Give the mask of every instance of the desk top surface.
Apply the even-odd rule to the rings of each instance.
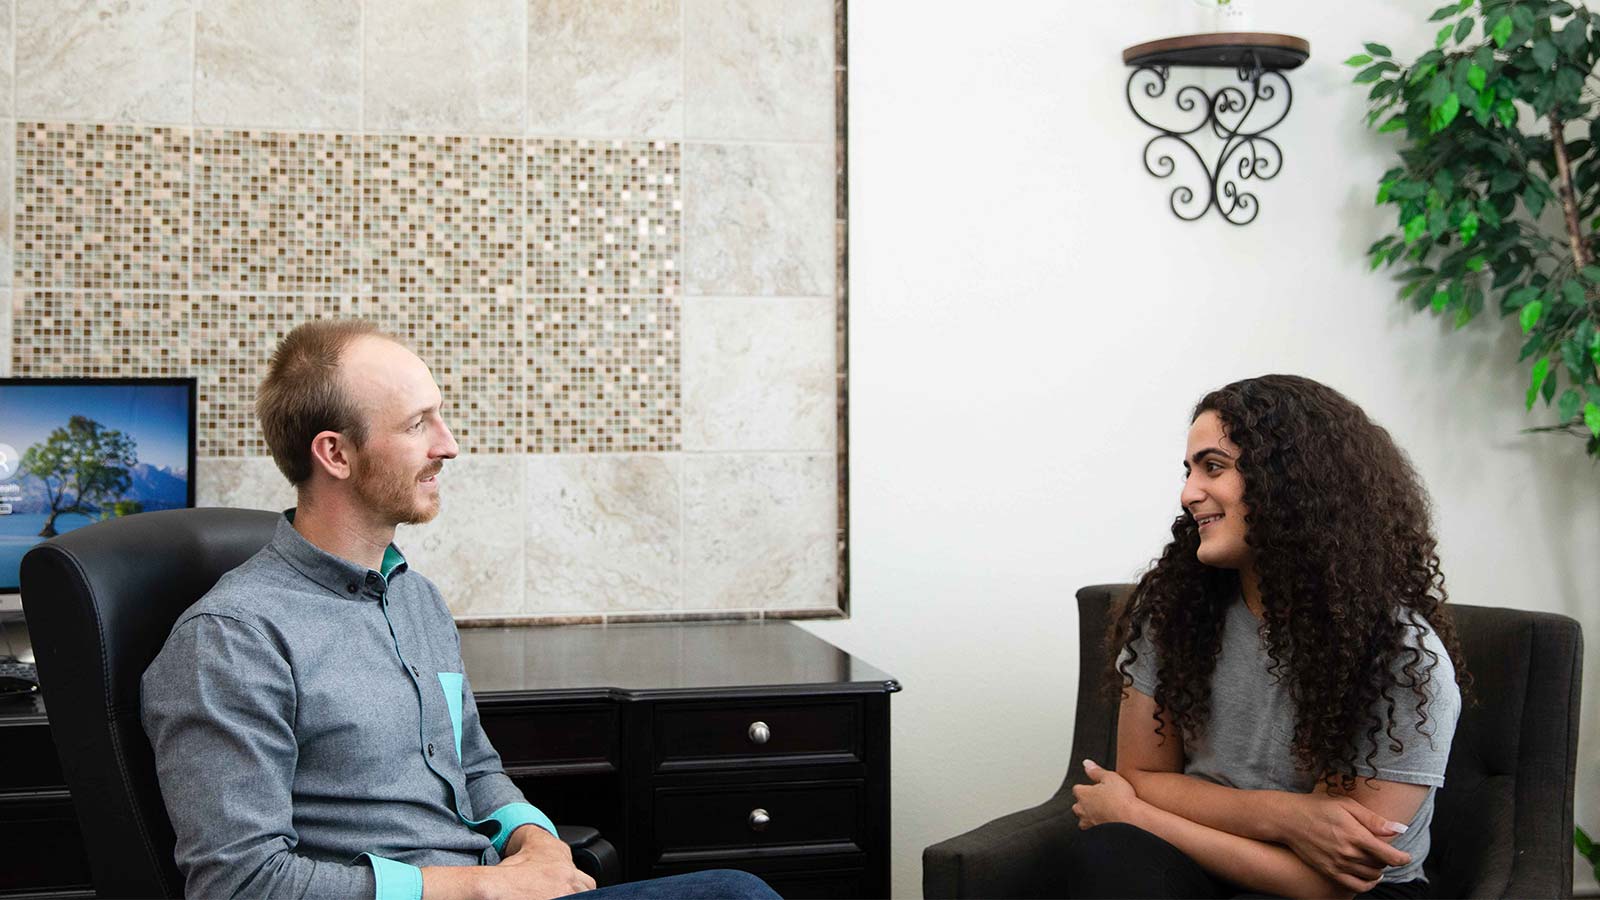
[[[461,628],[462,654],[476,696],[593,692],[639,697],[666,697],[746,691],[754,693],[894,692],[900,687],[890,676],[791,623],[781,622],[690,623],[488,628]]]

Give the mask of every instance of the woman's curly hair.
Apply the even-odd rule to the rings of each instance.
[[[1293,753],[1297,766],[1346,791],[1354,786],[1358,765],[1370,772],[1381,741],[1401,750],[1396,726],[1401,716],[1427,723],[1429,695],[1423,690],[1437,655],[1421,647],[1419,618],[1430,624],[1448,652],[1460,687],[1471,684],[1451,619],[1444,606],[1447,596],[1431,529],[1428,499],[1413,468],[1389,434],[1345,396],[1317,382],[1299,376],[1269,375],[1235,382],[1207,395],[1196,405],[1192,419],[1214,411],[1240,453],[1237,465],[1244,482],[1247,534],[1260,587],[1270,672],[1287,686],[1295,711]],[[1111,659],[1145,635],[1158,657],[1157,716],[1190,740],[1204,730],[1210,714],[1211,678],[1221,646],[1224,613],[1239,594],[1239,573],[1206,565],[1196,558],[1200,535],[1187,510],[1171,524],[1172,539],[1112,619]],[[1128,658],[1109,673],[1118,696],[1131,684]]]

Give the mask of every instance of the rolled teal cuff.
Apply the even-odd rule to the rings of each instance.
[[[487,817],[500,823],[501,829],[492,840],[493,845],[497,852],[503,852],[510,835],[519,827],[526,824],[534,824],[549,832],[553,836],[559,837],[556,827],[548,817],[537,808],[524,802],[506,804]]]
[[[423,882],[421,870],[414,866],[369,853],[362,854],[370,863],[376,883],[375,900],[421,900],[423,893]]]

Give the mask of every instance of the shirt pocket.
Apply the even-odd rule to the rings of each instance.
[[[437,672],[450,720],[458,762],[462,761],[463,708],[464,674],[455,672]]]

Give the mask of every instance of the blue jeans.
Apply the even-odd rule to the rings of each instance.
[[[781,900],[780,896],[760,878],[747,872],[727,869],[716,869],[610,886],[569,896],[568,900],[770,900]]]

